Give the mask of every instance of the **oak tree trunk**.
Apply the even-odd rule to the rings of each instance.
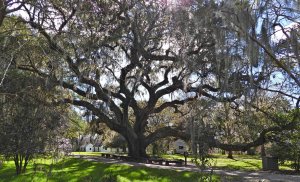
[[[265,147],[263,143],[261,146],[261,157],[262,157],[266,156]]]
[[[129,138],[127,139],[128,147],[128,155],[132,157],[138,158],[143,157],[147,157],[146,152],[146,146],[144,144],[143,140],[140,138]]]

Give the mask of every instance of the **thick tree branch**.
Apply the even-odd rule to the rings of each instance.
[[[171,69],[171,67],[167,67],[164,74],[164,80],[160,82],[153,86],[153,90],[155,90],[155,91],[159,88],[169,83],[168,78],[168,74],[170,73]]]
[[[158,107],[154,108],[153,113],[159,113],[165,109],[169,107],[173,107],[175,110],[175,112],[178,112],[178,105],[183,105],[188,102],[191,101],[195,100],[198,97],[190,97],[192,98],[187,98],[183,100],[174,100],[169,102],[165,102],[161,105]]]
[[[29,24],[34,28],[38,30],[45,37],[49,44],[49,47],[53,50],[65,56],[66,54],[65,59],[69,66],[71,70],[75,73],[79,80],[79,81],[83,83],[91,86],[95,88],[98,99],[100,99],[109,104],[110,109],[117,115],[115,116],[121,120],[119,121],[123,121],[123,115],[121,110],[120,109],[114,102],[107,93],[103,92],[103,90],[100,85],[96,81],[86,77],[82,75],[79,69],[77,64],[73,62],[72,58],[64,52],[64,50],[60,47],[58,45],[51,37],[42,27],[42,26],[32,21],[29,21]],[[119,94],[117,98],[122,98]],[[84,94],[80,92],[79,92],[79,94]]]
[[[120,126],[121,128],[121,126],[117,121],[112,118],[110,118],[102,112],[101,111],[100,109],[95,107],[94,105],[89,102],[83,100],[67,99],[67,98],[63,100],[65,102],[63,103],[68,103],[76,106],[80,106],[85,108],[93,112],[94,116],[95,115],[104,122],[107,123],[115,123],[113,124]]]
[[[154,132],[145,137],[145,142],[146,146],[160,139],[173,136],[174,137],[180,138],[184,140],[188,140],[190,139],[190,135],[181,130],[183,129],[182,128],[164,127],[159,129],[158,129]]]
[[[21,3],[13,8],[9,9],[8,10],[9,5],[11,7],[14,3],[9,4],[8,2],[10,2],[5,0],[0,0],[0,27],[2,26],[4,18],[5,18],[7,14],[20,10],[26,2],[26,0],[24,0],[17,3]]]
[[[88,98],[93,100],[97,100],[98,99],[97,95],[90,93],[88,93],[77,87],[76,85],[65,82],[63,82],[62,85],[64,88],[71,90],[77,94],[83,97],[87,97],[87,95],[89,95]],[[60,84],[58,80],[57,83],[58,84]]]
[[[183,89],[183,84],[181,80],[180,82],[176,76],[174,76],[173,78],[172,76],[172,81],[173,81],[172,85],[171,85],[167,87],[157,91],[155,94],[156,99],[158,99],[165,95],[169,94],[177,90],[178,89]]]
[[[294,128],[295,126],[295,122],[291,122],[287,124],[282,126],[276,126],[265,129],[260,132],[259,137],[252,142],[247,143],[243,144],[226,144],[222,143],[216,139],[213,139],[211,143],[210,144],[211,147],[214,147],[229,151],[229,150],[234,151],[245,151],[251,148],[252,147],[256,147],[261,145],[265,143],[266,141],[266,135],[273,132],[280,132],[286,130],[290,130]]]
[[[66,19],[64,14],[62,12],[63,17],[64,15],[64,20],[60,26],[58,30],[58,33],[55,35],[57,36],[61,34],[62,32],[62,30],[67,24],[74,16],[76,12],[76,9],[72,9],[71,13],[70,14],[67,19]]]

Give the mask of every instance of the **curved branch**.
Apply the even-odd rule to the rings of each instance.
[[[85,108],[93,112],[93,114],[94,114],[104,121],[105,123],[109,123],[111,122],[117,124],[118,124],[115,120],[110,118],[103,113],[100,109],[95,107],[94,105],[89,102],[83,100],[67,99],[67,98],[63,100],[64,103],[68,103],[76,106],[80,106]]]
[[[259,134],[259,137],[252,142],[243,144],[224,144],[217,140],[218,139],[213,139],[213,140],[209,145],[212,147],[218,148],[229,151],[229,150],[234,151],[245,151],[253,147],[256,147],[261,145],[265,143],[266,141],[266,136],[268,133],[275,132],[281,132],[281,131],[294,129],[294,128],[296,124],[295,122],[291,122],[283,126],[276,126],[265,129]]]
[[[16,2],[21,4],[18,4],[20,5],[14,6],[14,8],[9,9],[6,7],[11,6],[15,3],[7,4],[9,3],[4,1],[6,0],[0,0],[0,28],[2,24],[4,19],[5,18],[7,14],[20,10],[25,3],[26,1],[24,0],[20,2]]]
[[[153,88],[155,91],[159,88],[169,83],[168,78],[168,74],[170,73],[171,69],[171,67],[168,67],[165,71],[164,76],[164,80],[160,82],[153,86]]]
[[[182,139],[184,140],[188,140],[190,139],[190,135],[182,131],[182,129],[178,128],[167,127],[163,127],[163,128],[158,129],[154,132],[145,137],[145,145],[147,146],[152,143],[160,139],[173,136],[173,137],[177,137]]]
[[[154,108],[153,113],[159,113],[165,109],[169,107],[172,107],[176,110],[174,111],[178,111],[177,105],[183,105],[188,102],[197,99],[197,97],[191,97],[193,98],[189,98],[182,100],[174,100],[170,102],[166,102],[159,106],[160,107]]]
[[[74,85],[76,84],[72,84],[65,82],[63,82],[62,85],[64,88],[71,90],[77,94],[83,97],[84,97],[88,96],[86,95],[89,94],[89,99],[97,100],[98,99],[97,95],[89,93],[86,92],[79,88]],[[59,81],[57,81],[57,84],[59,84]]]

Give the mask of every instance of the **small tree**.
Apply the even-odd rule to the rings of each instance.
[[[298,171],[300,170],[300,129],[299,124],[298,124],[296,128],[293,130],[287,131],[283,133],[277,134],[272,137],[273,141],[271,149],[269,151],[272,156],[278,157],[279,161],[283,163],[287,161],[291,161],[291,167]],[[296,111],[291,114],[297,114]],[[297,122],[299,123],[299,121],[299,117]],[[283,116],[281,117],[285,117],[287,116]]]
[[[16,171],[17,174],[24,173],[29,162],[33,158],[35,154],[45,153],[47,148],[50,144],[55,142],[55,137],[63,123],[63,118],[59,109],[44,101],[47,96],[45,90],[41,87],[37,85],[39,80],[29,75],[25,75],[18,72],[10,72],[7,76],[6,80],[1,88],[1,92],[3,93],[0,98],[0,143],[0,153],[8,158],[12,157],[15,163]]]

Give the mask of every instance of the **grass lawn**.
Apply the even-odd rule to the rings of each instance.
[[[231,159],[227,158],[227,155],[215,154],[212,155],[212,160],[211,162],[215,169],[239,170],[248,171],[253,171],[262,170],[262,164],[261,157],[258,155],[234,155],[234,159]],[[72,154],[77,155],[85,155],[96,156],[100,156],[101,152],[72,152]],[[183,159],[184,161],[184,156],[179,154],[174,154],[172,155],[162,155],[161,157],[165,158],[166,159]],[[280,165],[279,168],[281,170],[293,170],[287,165]],[[193,159],[190,155],[187,159],[190,163]]]
[[[95,156],[101,156],[101,153],[103,152],[73,152],[70,154],[75,155],[80,155]]]
[[[262,168],[262,161],[260,157],[261,156],[255,155],[252,156],[248,155],[234,155],[234,159],[231,159],[227,158],[227,155],[215,154],[211,156],[213,157],[211,162],[214,167],[214,168],[219,169],[235,170],[252,171],[261,170]],[[183,155],[179,155],[175,154],[177,155],[164,155],[161,157],[172,159],[184,159]],[[280,170],[292,170],[291,168],[286,165],[281,165],[279,166]],[[188,157],[187,160],[190,161],[192,160],[192,157]]]
[[[239,155],[234,155],[234,159],[231,159],[227,158],[227,155],[213,155],[213,162],[212,162],[215,166],[216,168],[221,169],[239,170],[250,171],[261,170],[262,168],[262,162],[260,157],[259,156]]]
[[[20,182],[33,181],[40,182],[47,181],[47,174],[48,178],[48,181],[66,181],[70,182],[74,181],[89,181],[109,181],[104,179],[109,179],[114,178],[110,181],[128,182],[136,181],[155,182],[168,182],[179,181],[177,182],[187,181],[191,182],[196,181],[200,178],[201,174],[192,172],[180,172],[169,170],[146,168],[148,167],[134,167],[126,165],[112,164],[106,164],[98,162],[93,162],[82,159],[69,158],[60,161],[53,165],[53,169],[51,174],[48,174],[46,171],[49,171],[51,160],[37,160],[36,163],[43,163],[45,171],[34,172],[32,164],[28,166],[28,169],[26,173],[19,176],[15,175],[14,163],[11,161],[5,162],[3,166],[0,170],[0,182]],[[219,176],[215,175],[213,177],[214,181],[220,181]]]

